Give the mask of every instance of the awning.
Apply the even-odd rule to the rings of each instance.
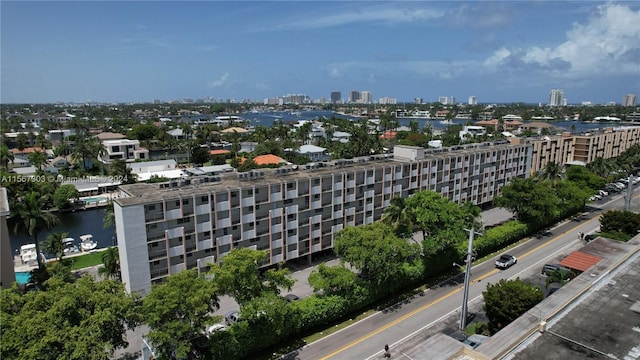
[[[590,268],[592,266],[599,262],[603,258],[578,251],[575,251],[569,255],[560,262],[560,265],[576,270],[583,272]]]

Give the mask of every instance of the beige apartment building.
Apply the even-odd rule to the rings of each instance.
[[[640,127],[635,126],[621,127],[599,129],[586,134],[573,135],[569,133],[553,136],[544,136],[540,138],[509,138],[513,144],[528,144],[532,146],[532,152],[531,175],[535,174],[544,169],[547,164],[551,162],[564,165],[570,163],[587,164],[599,157],[606,159],[616,157],[633,145],[640,143]]]
[[[417,191],[432,190],[458,203],[469,201],[479,205],[490,204],[501,188],[514,178],[530,176],[531,145],[499,142],[461,146],[448,149],[429,149],[401,146],[396,147],[393,154],[334,161],[295,168],[263,169],[246,173],[230,173],[158,184],[134,184],[121,186],[119,198],[113,201],[123,281],[128,291],[149,292],[152,283],[160,282],[170,275],[186,269],[208,270],[208,263],[217,262],[235,247],[249,247],[270,252],[267,266],[294,259],[308,259],[314,254],[332,248],[335,235],[345,227],[372,223],[380,218],[394,196],[406,197]]]

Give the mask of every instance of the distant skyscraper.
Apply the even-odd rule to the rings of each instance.
[[[439,102],[444,105],[454,105],[455,103],[455,97],[450,97],[443,96],[439,97]]]
[[[383,97],[379,99],[379,104],[397,104],[397,98],[396,98]]]
[[[468,105],[477,105],[477,100],[476,96],[469,96],[468,101]]]
[[[564,104],[564,93],[562,89],[552,89],[549,94],[549,106],[555,107],[558,106],[563,106]]]
[[[362,91],[360,95],[360,102],[364,104],[371,104],[373,101],[371,92],[367,91]]]
[[[349,94],[349,103],[358,103],[360,99],[360,92],[358,91],[352,90]]]
[[[339,91],[332,91],[330,95],[331,103],[335,103],[334,104],[342,102],[341,101],[341,92]]]
[[[423,104],[423,99],[419,97],[414,99],[414,104],[420,105]]]
[[[628,94],[623,97],[622,106],[628,107],[632,107],[637,105],[637,96],[634,94]]]

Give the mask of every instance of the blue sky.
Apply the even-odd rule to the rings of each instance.
[[[640,94],[640,2],[557,1],[391,2],[349,1],[209,1],[187,2],[151,1],[81,1],[61,2],[1,1],[1,65],[0,102],[5,103],[28,102],[83,102],[89,100],[104,102],[142,102],[188,98],[261,99],[295,93],[328,98],[331,91],[341,91],[344,99],[350,90],[371,91],[376,102],[380,97],[393,97],[405,102],[420,97],[427,101],[437,101],[439,96],[454,96],[458,102],[466,102],[471,94],[481,102],[510,102],[547,103],[549,91],[554,88],[562,88],[570,103],[620,101],[626,93]]]

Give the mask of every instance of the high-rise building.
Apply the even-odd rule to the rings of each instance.
[[[352,90],[349,94],[349,103],[358,103],[360,100],[360,92],[358,91]]]
[[[368,91],[362,91],[360,95],[360,103],[366,104],[370,104],[373,102],[372,93]]]
[[[455,103],[455,97],[450,97],[443,96],[439,97],[439,102],[444,105],[454,105]]]
[[[552,89],[549,94],[549,106],[554,107],[562,106],[565,105],[564,94],[563,90],[561,89]]]
[[[335,104],[340,103],[341,103],[341,92],[339,91],[332,91],[330,95],[331,103]]]
[[[423,99],[419,97],[415,98],[414,99],[414,104],[419,105],[423,104]]]
[[[477,100],[476,96],[469,96],[468,101],[468,105],[477,105]]]
[[[637,96],[634,94],[628,94],[623,97],[622,106],[628,107],[632,107],[637,105]]]
[[[379,104],[388,105],[392,105],[397,103],[397,98],[381,97],[378,102]]]

